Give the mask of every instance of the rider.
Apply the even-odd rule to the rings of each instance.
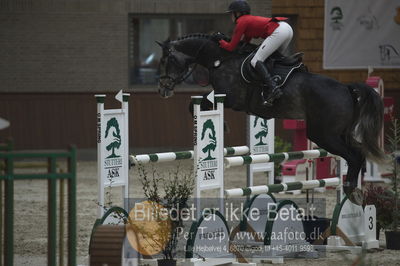
[[[273,18],[250,15],[250,7],[246,0],[234,0],[229,6],[227,12],[231,14],[232,21],[236,24],[231,41],[219,40],[220,47],[232,52],[237,46],[239,42],[242,38],[244,42],[250,42],[252,38],[265,38],[251,61],[251,64],[263,80],[262,92],[263,104],[271,107],[274,99],[276,84],[272,79],[267,68],[263,62],[274,52],[277,50],[281,52],[287,48],[293,36],[293,31],[290,25],[284,21],[288,19],[284,17],[275,17]]]

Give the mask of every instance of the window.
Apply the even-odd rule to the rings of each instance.
[[[169,38],[172,40],[191,33],[206,33],[210,34],[214,32],[219,31],[229,34],[233,27],[230,17],[224,14],[206,15],[172,15],[168,16],[158,15],[131,15],[129,19],[130,23],[129,28],[130,32],[129,37],[129,76],[131,85],[142,84],[156,84],[158,77],[157,69],[158,61],[161,56],[162,52],[156,41],[162,42]]]

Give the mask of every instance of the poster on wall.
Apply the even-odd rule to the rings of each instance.
[[[400,0],[387,0],[383,1],[369,0],[325,0],[324,42],[323,65],[324,69],[362,69],[370,66],[376,68],[400,68]]]

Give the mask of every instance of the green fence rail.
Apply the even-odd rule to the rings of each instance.
[[[2,261],[8,266],[14,265],[14,180],[39,179],[48,180],[48,265],[57,265],[57,181],[61,182],[60,191],[61,196],[63,192],[63,183],[66,179],[68,186],[68,193],[67,197],[68,211],[68,265],[76,266],[76,148],[72,147],[68,151],[62,152],[0,152],[0,160],[5,167],[0,173],[0,266]],[[47,173],[37,174],[15,173],[15,164],[17,160],[26,160],[43,159],[47,161]],[[65,172],[61,173],[57,171],[58,162],[62,159],[67,160],[67,168]],[[63,253],[60,248],[60,253],[59,263],[63,265]],[[4,246],[3,248],[2,223],[4,219],[3,234],[4,232]],[[60,239],[63,239],[62,230],[60,225]],[[3,202],[3,183],[4,185],[4,205]],[[60,224],[63,224],[63,218],[60,218]],[[1,258],[1,251],[3,251],[4,258]],[[63,217],[62,210],[59,217]],[[59,202],[63,202],[62,197]]]

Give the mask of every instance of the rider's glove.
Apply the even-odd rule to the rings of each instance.
[[[224,34],[220,32],[217,32],[215,33],[211,36],[212,40],[218,43],[219,43],[219,41],[224,39],[226,38]]]

